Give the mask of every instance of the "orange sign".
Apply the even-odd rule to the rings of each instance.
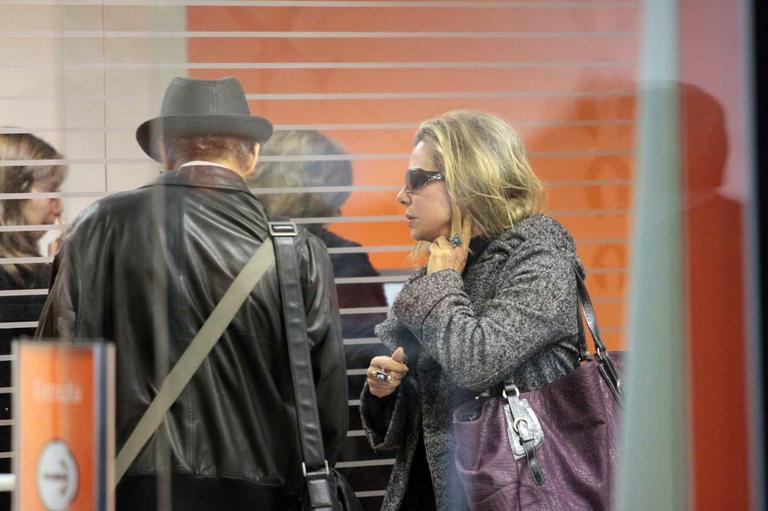
[[[14,472],[17,476],[14,509],[28,511],[113,510],[112,477],[112,461],[114,457],[114,347],[108,343],[75,344],[60,342],[19,341],[13,344],[16,357],[15,379],[17,416],[14,434],[16,456]]]

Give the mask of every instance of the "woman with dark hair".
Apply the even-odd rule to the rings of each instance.
[[[51,271],[50,264],[24,260],[30,258],[41,257],[39,242],[46,230],[2,230],[0,234],[0,290],[9,292],[48,288]],[[58,192],[67,174],[67,167],[60,165],[38,165],[28,163],[0,166],[0,194],[21,194]],[[55,223],[62,213],[62,206],[59,198],[22,197],[0,198],[0,226],[4,227],[46,225]],[[55,160],[63,158],[55,149],[42,140],[30,134],[0,134],[0,161]],[[27,322],[37,321],[46,295],[13,295],[0,297],[0,323]],[[0,356],[10,353],[10,341],[20,336],[34,335],[34,328],[0,328]],[[0,430],[0,452],[10,452],[10,427],[4,425]],[[10,383],[10,362],[3,360],[0,364],[0,387],[8,387]],[[10,402],[4,401],[0,408],[0,420],[10,419]],[[0,493],[0,510],[9,508],[8,493]],[[1,459],[0,473],[7,473],[9,469],[9,459]]]

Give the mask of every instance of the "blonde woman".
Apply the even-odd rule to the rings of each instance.
[[[410,278],[396,299],[386,321],[378,326],[375,333],[394,353],[372,358],[361,402],[361,415],[370,443],[376,450],[397,449],[397,458],[382,506],[382,510],[461,510],[467,508],[464,493],[454,467],[452,413],[457,406],[502,383],[510,375],[522,390],[538,387],[568,373],[577,366],[580,352],[575,269],[584,275],[570,235],[557,221],[540,213],[543,190],[526,157],[521,138],[505,121],[486,113],[457,110],[422,123],[416,135],[403,188],[397,195],[417,247],[415,256],[422,257],[424,265]]]

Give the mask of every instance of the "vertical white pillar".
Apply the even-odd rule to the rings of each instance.
[[[641,74],[638,86],[638,141],[637,145],[629,316],[629,360],[625,372],[625,390],[627,398],[624,413],[622,445],[618,475],[617,509],[624,511],[687,510],[689,505],[689,485],[687,423],[688,415],[683,256],[681,144],[678,75],[679,63],[678,0],[645,0],[641,36]]]

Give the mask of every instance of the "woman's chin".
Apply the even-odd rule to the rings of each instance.
[[[417,242],[424,242],[431,243],[441,235],[446,235],[441,232],[426,232],[414,227],[410,227],[410,233],[413,240]]]
[[[427,241],[431,241],[425,238],[424,234],[417,229],[416,229],[412,227],[410,229],[410,234],[412,238],[415,242]]]

